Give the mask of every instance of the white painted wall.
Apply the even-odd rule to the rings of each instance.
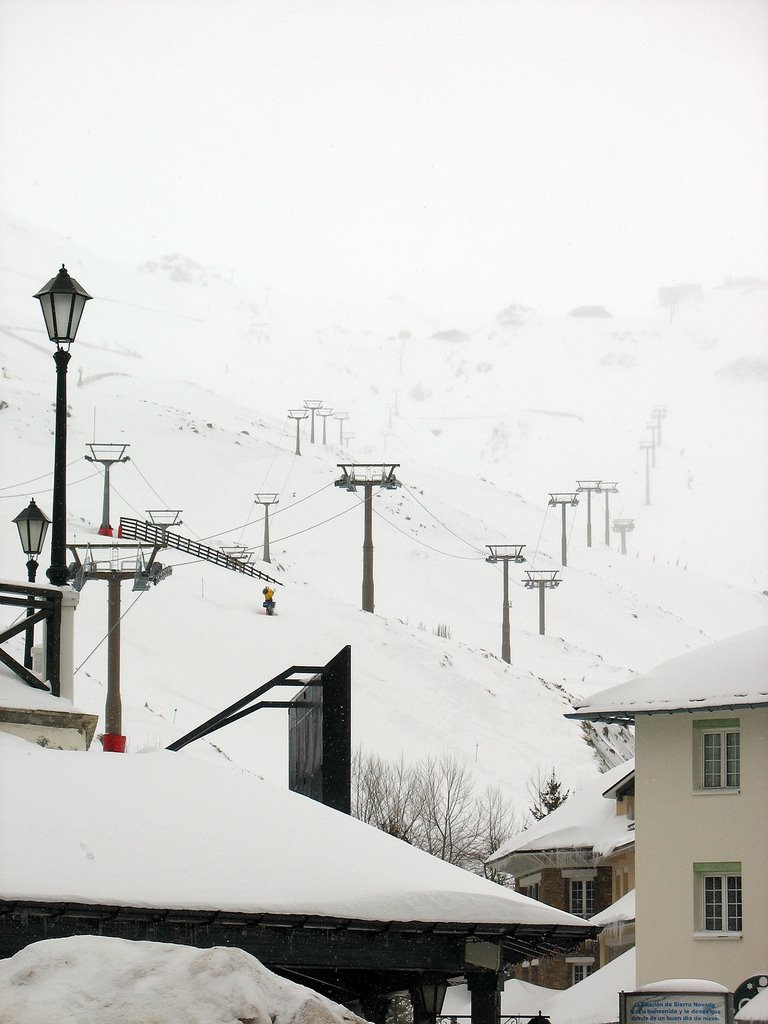
[[[670,978],[697,978],[713,980],[733,989],[751,975],[768,970],[768,708],[735,712],[638,716],[636,723],[636,779],[637,985]],[[694,862],[742,862],[743,932],[740,938],[694,938]],[[738,793],[693,793],[693,720],[740,718],[741,734],[741,787]]]

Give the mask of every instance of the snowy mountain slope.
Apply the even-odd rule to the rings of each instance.
[[[410,335],[337,326],[314,310],[295,312],[279,295],[253,300],[215,272],[174,260],[148,260],[154,267],[117,269],[96,256],[18,226],[8,232],[17,248],[16,273],[0,276],[0,364],[7,369],[2,384],[2,505],[9,521],[33,495],[49,511],[54,373],[37,306],[31,297],[65,251],[70,271],[98,298],[88,305],[70,368],[69,509],[72,541],[98,541],[102,479],[82,457],[88,440],[128,441],[133,462],[113,470],[113,520],[163,506],[183,509],[182,535],[259,547],[263,528],[251,500],[258,489],[281,494],[271,522],[272,573],[286,585],[278,590],[278,617],[263,617],[257,582],[168,552],[175,574],[145,595],[123,586],[122,670],[125,729],[132,749],[165,743],[293,663],[323,663],[348,642],[353,650],[355,742],[392,756],[453,750],[525,807],[525,780],[537,763],[556,766],[569,785],[594,772],[597,763],[578,726],[561,719],[570,696],[605,688],[682,651],[765,622],[764,563],[757,523],[768,504],[761,496],[764,473],[745,471],[726,456],[751,423],[756,468],[767,441],[758,430],[763,409],[745,400],[765,387],[754,375],[736,380],[716,372],[759,345],[754,334],[721,335],[710,345],[699,326],[583,321],[525,313],[522,326],[480,326],[467,341],[444,341],[400,303],[396,317],[414,316]],[[559,566],[559,517],[545,506],[548,489],[570,489],[581,472],[620,480],[615,513],[637,516],[627,559],[602,546],[602,498],[595,503],[594,549],[584,547],[584,505],[576,513],[563,585],[547,597],[548,637],[537,636],[537,596],[522,587],[520,567],[511,570],[512,666],[500,661],[501,572],[485,562],[487,543],[525,543],[537,569]],[[397,460],[403,488],[376,496],[374,524],[376,615],[360,613],[362,514],[359,497],[333,485],[339,461]],[[106,588],[93,581],[83,591],[77,617],[78,702],[102,710],[106,672],[105,627]],[[228,757],[273,779],[285,779],[285,721],[278,712],[264,712],[213,738]],[[329,420],[327,449],[302,435],[302,458],[294,456],[295,428],[284,412],[312,396],[350,412],[351,446],[338,447],[338,422]],[[670,408],[654,480],[659,502],[643,508],[638,445],[650,406],[664,400]],[[2,571],[24,574],[15,531],[0,531]],[[749,493],[725,543],[721,535],[738,486]],[[727,414],[712,425],[706,414],[714,395]],[[728,472],[719,491],[709,486],[714,468]],[[603,362],[606,352],[628,353],[632,360]],[[740,295],[717,298],[731,310],[745,298]],[[449,640],[432,634],[438,624],[450,627]]]

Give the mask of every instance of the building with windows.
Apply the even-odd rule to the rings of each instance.
[[[666,662],[648,674],[595,695],[577,705],[571,717],[587,721],[635,723],[637,823],[635,851],[636,898],[637,985],[673,977],[710,979],[733,990],[748,976],[765,972],[768,964],[768,817],[765,798],[768,787],[768,629],[764,628],[733,637]]]
[[[634,764],[629,760],[593,780],[549,814],[509,840],[488,860],[489,865],[514,875],[516,891],[604,927],[599,939],[589,939],[573,950],[548,956],[530,957],[513,969],[514,977],[539,986],[562,989],[581,981],[635,944],[632,916],[627,914],[627,898],[634,886]],[[612,913],[613,906],[625,908]]]

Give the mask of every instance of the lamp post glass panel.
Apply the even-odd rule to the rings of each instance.
[[[35,582],[38,563],[37,558],[42,551],[50,520],[38,507],[33,498],[27,507],[13,519],[17,527],[22,549],[27,558],[27,569],[29,582]],[[29,669],[32,667],[32,656],[33,634],[34,626],[26,630],[25,641],[24,666]],[[33,608],[27,607],[27,617],[31,616],[34,612]]]
[[[85,304],[92,297],[73,279],[62,264],[61,270],[35,296],[40,302],[48,337],[57,346],[54,356],[57,378],[56,399],[51,563],[47,573],[50,582],[57,586],[65,585],[70,577],[66,562],[66,475],[67,407],[66,374],[70,355],[69,348],[75,339]]]

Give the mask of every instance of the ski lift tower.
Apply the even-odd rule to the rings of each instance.
[[[310,439],[310,443],[315,444],[315,413],[321,408],[323,404],[322,400],[304,400],[304,406],[310,413],[311,418]]]
[[[568,544],[566,506],[576,507],[578,504],[578,494],[575,492],[550,492],[548,504],[551,507],[561,506],[562,520],[561,543],[561,563],[563,567],[567,567],[567,542]]]
[[[148,518],[146,522],[159,528],[162,533],[166,532],[169,528],[183,525],[183,521],[179,518],[183,510],[168,509],[156,510],[150,509],[145,511]]]
[[[335,419],[339,422],[339,446],[343,445],[343,439],[344,423],[349,417],[349,412],[336,411],[333,415]]]
[[[581,493],[585,492],[587,495],[587,525],[586,527],[587,547],[592,547],[592,520],[591,516],[592,500],[592,494],[601,490],[601,480],[577,480],[577,492]]]
[[[618,482],[612,481],[601,481],[598,493],[605,493],[605,515],[604,519],[605,531],[605,545],[610,548],[610,525],[609,496],[613,493],[618,493]]]
[[[650,453],[654,447],[651,442],[642,442],[639,446],[640,449],[645,451],[645,506],[651,506],[650,487]]]
[[[128,444],[116,443],[94,443],[86,444],[92,453],[84,456],[87,461],[102,465],[104,470],[103,506],[102,515],[102,522],[98,532],[102,536],[113,536],[113,530],[110,524],[110,469],[115,464],[130,461],[130,456],[125,454]]]
[[[288,418],[296,421],[296,442],[295,453],[297,456],[301,456],[300,437],[300,424],[302,420],[306,419],[309,413],[308,409],[290,409],[288,412]]]
[[[264,524],[263,545],[262,560],[271,564],[269,543],[270,539],[269,532],[269,507],[279,503],[279,494],[275,492],[257,492],[255,495],[255,502],[263,506],[265,510],[264,517]]]
[[[654,406],[652,409],[652,416],[656,419],[657,435],[657,443],[659,447],[661,447],[662,441],[662,431],[661,424],[662,420],[666,418],[667,412],[666,406]]]
[[[326,434],[327,419],[335,412],[332,408],[321,408],[317,410],[317,414],[322,419],[323,425],[322,442],[325,447],[327,445]]]
[[[620,534],[621,554],[627,555],[626,538],[626,534],[634,530],[635,526],[635,519],[627,518],[616,518],[613,522],[613,531]]]
[[[394,489],[402,485],[394,474],[399,464],[388,463],[374,464],[337,464],[342,473],[334,485],[355,493],[360,486],[364,492],[364,532],[363,557],[362,610],[373,613],[374,609],[373,546],[372,537],[372,510],[373,489]]]
[[[503,598],[502,621],[502,660],[511,664],[510,637],[509,604],[509,562],[521,563],[526,561],[521,552],[525,545],[488,545],[490,554],[486,559],[487,563],[495,564],[499,562],[503,562]]]
[[[545,635],[545,593],[547,589],[554,589],[559,586],[562,581],[558,578],[560,570],[526,570],[526,578],[523,582],[526,589],[538,589],[539,595],[539,635]]]
[[[656,469],[656,455],[655,455],[657,444],[657,429],[659,425],[658,421],[654,420],[647,423],[646,427],[651,433],[650,441],[651,445],[651,467]]]
[[[107,692],[105,710],[105,730],[103,745],[105,751],[125,752],[125,737],[122,732],[122,708],[120,679],[121,582],[132,579],[134,591],[147,591],[151,585],[156,585],[172,573],[172,568],[161,564],[156,560],[161,544],[148,545],[151,549],[149,557],[145,557],[145,547],[140,544],[114,543],[67,545],[75,558],[70,567],[72,588],[79,592],[89,580],[105,580],[107,584],[108,621],[107,644]]]

